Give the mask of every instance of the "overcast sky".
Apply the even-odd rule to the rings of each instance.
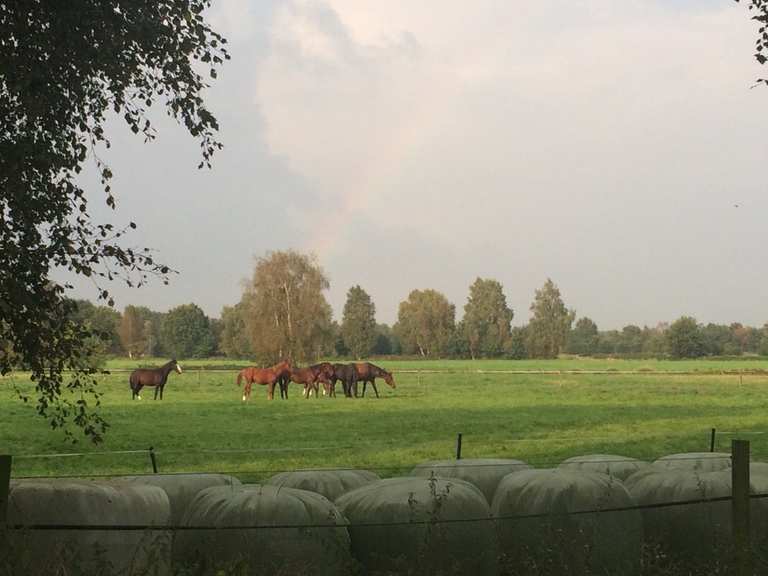
[[[117,122],[113,126],[113,148],[104,156],[115,172],[118,212],[93,207],[94,216],[120,223],[133,219],[140,225],[130,243],[150,246],[180,272],[167,287],[158,282],[138,291],[114,287],[119,308],[136,303],[160,310],[195,301],[212,317],[238,301],[256,256],[288,247],[315,253],[331,282],[328,297],[339,319],[348,287],[358,283],[373,296],[379,321],[394,322],[399,302],[413,289],[434,288],[446,294],[461,315],[469,286],[478,275],[502,281],[517,324],[527,322],[533,293],[551,276],[568,305],[606,329],[692,315],[702,322],[761,324],[767,321],[766,294],[768,88],[751,88],[762,71],[752,58],[756,29],[744,5],[728,0],[560,0],[556,1],[448,0],[222,0],[210,13],[211,22],[230,40],[231,58],[206,96],[211,109],[219,117],[224,146],[211,171],[196,171],[200,147],[180,128],[157,113],[158,141],[146,145]],[[95,299],[95,288],[79,281],[74,295]]]

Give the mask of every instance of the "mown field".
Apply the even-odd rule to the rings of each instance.
[[[232,473],[246,480],[256,480],[287,469],[345,467],[374,469],[384,476],[395,475],[426,459],[454,457],[457,432],[463,434],[463,457],[515,457],[540,467],[554,465],[567,457],[589,453],[615,453],[646,459],[676,452],[708,450],[710,428],[718,428],[717,449],[728,450],[733,433],[752,441],[753,457],[768,460],[768,362],[763,360],[667,362],[578,359],[550,361],[382,361],[378,364],[395,371],[397,389],[379,383],[380,398],[348,399],[340,397],[303,400],[298,385],[292,385],[289,400],[267,402],[265,388],[255,387],[251,402],[242,404],[234,370],[208,371],[198,367],[215,365],[217,361],[182,362],[186,372],[170,376],[163,401],[153,401],[151,391],[145,389],[142,401],[132,401],[125,370],[139,363],[126,360],[111,361],[112,374],[102,377],[102,411],[111,426],[103,445],[67,444],[60,432],[51,430],[31,406],[17,400],[13,387],[29,388],[23,373],[0,381],[0,452],[14,454],[13,475],[88,475],[151,472],[149,454],[109,454],[103,452],[155,449],[160,471],[215,471]],[[544,370],[562,373],[494,373],[498,370]],[[84,455],[41,457],[35,455],[73,452]]]

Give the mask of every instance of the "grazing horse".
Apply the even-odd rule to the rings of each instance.
[[[292,369],[290,373],[290,379],[292,382],[304,385],[303,397],[309,398],[313,391],[317,399],[319,389],[318,382],[323,383],[324,387],[324,394],[329,393],[330,383],[333,376],[333,366],[329,363],[326,362],[318,364],[312,365],[306,368]]]
[[[242,379],[245,379],[244,393],[242,398],[243,402],[247,401],[250,397],[252,384],[255,383],[268,386],[268,400],[274,399],[274,392],[275,384],[279,382],[284,376],[290,373],[292,369],[290,361],[284,360],[279,363],[268,368],[261,368],[251,367],[241,370],[238,375],[236,383],[239,387]]]
[[[159,396],[162,401],[164,387],[168,378],[169,373],[175,369],[179,374],[183,373],[181,367],[174,358],[161,367],[152,369],[147,368],[137,369],[130,374],[129,381],[130,387],[132,391],[132,398],[141,400],[140,391],[144,386],[155,387],[155,393],[154,398],[156,401],[159,391]]]
[[[337,381],[341,381],[344,393],[346,397],[352,397],[353,387],[356,387],[357,377],[357,372],[354,364],[342,364],[338,363],[333,365],[334,371],[334,375],[332,379],[332,386],[335,394],[335,386]]]
[[[377,398],[379,397],[375,382],[376,377],[382,377],[388,385],[394,388],[396,387],[394,379],[391,373],[368,362],[356,363],[354,365],[357,375],[356,382],[354,383],[355,395],[357,397],[357,382],[363,381],[363,389],[362,396],[364,397],[366,388],[368,381],[372,385]]]

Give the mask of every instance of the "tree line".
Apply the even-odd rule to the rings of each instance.
[[[139,306],[128,306],[121,312],[83,300],[75,301],[73,318],[93,332],[94,348],[105,354],[136,356],[172,356],[180,358],[222,356],[268,363],[287,356],[301,361],[333,356],[360,358],[376,355],[404,355],[428,358],[554,358],[563,353],[584,356],[693,358],[707,356],[768,355],[768,324],[759,329],[735,323],[729,325],[703,324],[688,316],[652,327],[628,325],[620,330],[600,330],[592,318],[580,317],[565,305],[558,287],[550,278],[535,294],[530,307],[531,317],[527,325],[513,327],[514,312],[507,303],[502,284],[495,279],[477,278],[470,287],[462,319],[456,321],[456,307],[442,294],[434,289],[413,290],[399,306],[397,322],[391,326],[376,321],[376,307],[371,297],[359,284],[349,288],[340,323],[334,320],[324,293],[330,286],[327,276],[313,257],[294,251],[277,251],[256,260],[253,274],[238,303],[223,308],[220,318],[208,318],[200,307],[190,302],[163,313]]]

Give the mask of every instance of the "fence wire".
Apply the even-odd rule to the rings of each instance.
[[[498,516],[486,516],[474,518],[458,518],[417,520],[385,522],[292,524],[230,525],[142,525],[132,524],[128,525],[104,524],[99,525],[65,524],[14,524],[5,527],[10,530],[38,530],[43,531],[54,530],[91,531],[156,531],[267,530],[304,529],[327,528],[331,529],[352,528],[375,528],[442,525],[494,522],[516,521],[574,516],[607,514],[634,511],[641,511],[686,506],[729,502],[733,500],[732,496],[704,498],[648,504],[570,511],[551,511],[547,512]],[[750,500],[768,498],[768,493],[750,494]]]

